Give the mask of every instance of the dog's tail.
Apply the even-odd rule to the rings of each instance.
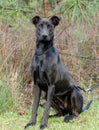
[[[89,109],[90,106],[92,102],[92,100],[88,102],[86,106],[82,109],[82,113],[83,112],[88,109]]]

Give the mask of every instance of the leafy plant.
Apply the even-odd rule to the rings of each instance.
[[[97,0],[93,1],[85,0],[81,1],[83,0],[63,0],[60,2],[60,6],[56,7],[57,12],[61,13],[62,14],[67,16],[69,21],[72,22],[78,21],[79,22],[84,22],[82,21],[86,22],[90,22],[88,23],[92,22],[93,18],[95,18],[97,13],[99,9],[99,1]]]

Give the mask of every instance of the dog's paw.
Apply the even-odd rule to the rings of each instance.
[[[37,123],[33,121],[29,121],[31,122],[27,123],[25,127],[24,126],[25,129],[30,126],[32,126],[36,124]]]
[[[71,116],[67,116],[64,118],[64,122],[68,123],[68,122],[77,116],[74,115],[69,115]]]
[[[70,116],[66,116],[64,119],[64,122],[68,123],[70,119]]]
[[[42,130],[48,126],[46,124],[42,124],[41,123],[40,128]]]

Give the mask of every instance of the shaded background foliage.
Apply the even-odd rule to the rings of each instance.
[[[1,0],[0,3],[0,113],[7,110],[11,109],[15,109],[20,107],[24,107],[26,105],[30,105],[31,103],[33,86],[32,79],[30,73],[30,69],[31,59],[35,49],[35,43],[36,39],[35,34],[35,28],[30,22],[30,18],[35,15],[39,15],[44,18],[43,7],[43,0],[4,0],[6,1]],[[48,12],[49,16],[55,15],[59,15],[62,19],[60,25],[56,28],[55,33],[55,47],[59,50],[60,56],[64,63],[67,67],[75,80],[82,88],[87,88],[99,82],[99,0],[47,0]],[[99,94],[99,92],[97,89],[96,94]]]

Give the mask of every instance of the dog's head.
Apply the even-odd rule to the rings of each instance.
[[[45,42],[53,40],[54,34],[54,28],[59,24],[60,20],[61,19],[57,16],[54,16],[50,18],[41,18],[38,16],[34,16],[36,17],[32,17],[31,22],[35,25],[36,29],[36,33],[37,39],[38,41]]]

